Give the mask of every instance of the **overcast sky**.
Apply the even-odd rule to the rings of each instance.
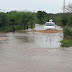
[[[63,2],[64,0],[0,0],[0,8],[1,10],[0,11],[3,11],[4,8],[5,11],[18,10],[22,10],[35,11],[35,12],[41,10],[42,11],[46,11],[48,13],[58,13],[63,12],[62,8],[63,10]],[[67,6],[68,3],[72,3],[72,0],[65,0],[66,4]]]

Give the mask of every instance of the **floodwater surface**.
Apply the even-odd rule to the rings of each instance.
[[[35,33],[29,32],[25,32],[27,33],[7,33],[2,35],[1,33],[0,38],[0,72],[72,72],[72,47],[68,48],[62,48],[60,47],[61,43],[60,45],[60,40],[64,39],[63,38],[63,33],[45,33],[33,32]]]

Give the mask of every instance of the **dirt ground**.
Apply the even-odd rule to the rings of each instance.
[[[61,30],[35,30],[35,32],[47,33],[55,33],[64,32]]]
[[[63,33],[63,30],[52,30],[48,29],[50,30],[29,30],[31,31],[27,30],[21,30],[18,32],[36,32],[47,33]]]
[[[8,40],[6,33],[2,33],[1,31],[0,36],[0,40]]]

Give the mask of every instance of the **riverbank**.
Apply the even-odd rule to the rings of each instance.
[[[61,42],[61,46],[64,47],[72,47],[72,37],[63,37],[65,38],[61,41],[59,42]]]
[[[52,30],[48,29],[50,30],[21,30],[17,31],[22,33],[23,31],[24,33],[27,32],[36,32],[47,33],[63,33],[63,30]]]
[[[37,30],[33,31],[36,32],[47,33],[61,33],[59,32],[63,33],[63,31],[61,30]]]
[[[5,33],[1,32],[0,35],[0,41],[3,40],[8,40],[8,36],[6,34],[8,33]]]

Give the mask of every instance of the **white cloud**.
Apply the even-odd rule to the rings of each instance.
[[[25,10],[25,9],[33,11],[33,10],[37,11],[38,10],[44,10],[44,11],[53,13],[54,12],[55,13],[62,12],[63,2],[63,0],[0,0],[0,8],[2,9],[6,9],[6,10],[10,9],[11,10],[16,10],[14,9],[19,10]],[[66,4],[67,4],[71,1],[72,1],[72,0],[69,1],[70,0],[66,0]]]

